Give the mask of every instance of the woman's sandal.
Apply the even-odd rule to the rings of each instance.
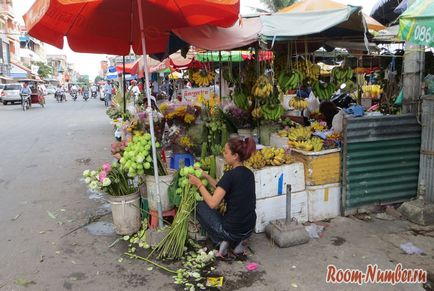
[[[229,252],[225,255],[223,255],[219,252],[217,252],[216,257],[218,259],[221,261],[234,261],[235,259],[235,257],[229,254]]]

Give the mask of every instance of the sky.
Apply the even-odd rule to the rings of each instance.
[[[72,52],[66,43],[64,50],[58,49],[50,45],[46,45],[46,54],[66,54],[69,62],[74,64],[75,69],[81,74],[90,76],[91,80],[97,75],[100,67],[100,61],[106,59],[106,55],[86,54]],[[22,22],[22,16],[31,6],[36,0],[13,0],[16,17],[18,20]],[[333,0],[345,4],[349,4],[363,7],[363,12],[369,15],[373,6],[379,0]],[[264,8],[260,0],[241,0],[241,13],[247,13],[250,11],[249,7],[255,7]]]

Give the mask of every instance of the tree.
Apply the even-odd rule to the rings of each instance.
[[[270,11],[271,12],[276,12],[283,8],[288,7],[298,1],[296,0],[261,0],[261,3],[265,5]]]
[[[35,65],[39,67],[38,71],[38,75],[42,78],[46,78],[53,74],[53,68],[42,62],[34,62]]]
[[[99,82],[104,80],[102,77],[98,76],[96,76],[94,82],[96,84]]]

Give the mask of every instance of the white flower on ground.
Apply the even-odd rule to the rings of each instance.
[[[90,177],[86,177],[85,179],[85,183],[88,184],[90,184],[92,180],[91,179]]]
[[[90,170],[86,170],[83,172],[83,176],[85,177],[89,177],[90,175]]]

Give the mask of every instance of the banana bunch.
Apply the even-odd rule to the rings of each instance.
[[[248,99],[248,98],[241,88],[236,88],[232,96],[233,101],[236,106],[244,110],[246,110],[248,109],[250,105]]]
[[[244,163],[245,166],[251,168],[256,169],[260,169],[266,166],[267,163],[265,158],[262,153],[262,150],[258,150],[260,151],[255,151],[255,153],[246,161]]]
[[[332,83],[326,83],[318,81],[315,81],[312,86],[312,89],[315,95],[316,96],[322,101],[328,101],[332,98],[331,97],[336,90],[336,86]]]
[[[378,85],[363,85],[362,88],[363,94],[364,92],[366,96],[369,96],[374,99],[379,97],[382,92],[383,94],[383,89]]]
[[[311,143],[313,147],[313,151],[316,152],[318,152],[322,150],[323,148],[324,143],[323,139],[322,139],[318,137],[314,137],[311,139]]]
[[[308,60],[300,60],[295,63],[295,68],[303,73],[306,78],[313,80],[318,80],[319,77],[321,72],[321,68],[319,65],[315,64]]]
[[[302,83],[304,79],[304,74],[299,70],[294,70],[290,72],[282,71],[281,71],[278,78],[278,84],[280,88],[283,92],[287,92],[289,90],[293,90],[299,88]]]
[[[209,86],[210,84],[214,79],[214,74],[213,72],[209,72],[206,70],[202,69],[197,71],[192,72],[192,73],[191,77],[193,82],[199,86]]]
[[[252,94],[256,97],[261,99],[265,99],[269,97],[272,93],[273,91],[273,87],[272,85],[266,76],[262,75],[256,81],[252,89]]]
[[[278,137],[285,137],[287,138],[289,133],[288,130],[282,129],[283,130],[280,130],[276,133],[280,136]]]
[[[339,84],[338,85],[346,82],[352,78],[353,76],[353,70],[349,67],[344,67],[346,68],[340,67],[334,67],[331,72],[331,77],[335,84]]]
[[[289,102],[289,107],[291,107],[298,110],[302,110],[307,108],[308,107],[308,103],[305,99],[301,99],[296,97],[292,98],[291,98]]]
[[[262,116],[262,112],[261,107],[258,107],[254,108],[251,114],[254,119],[260,119]]]
[[[310,151],[313,149],[313,145],[311,140],[309,139],[310,140],[296,141],[289,141],[288,143],[291,147],[302,150],[306,151]]]
[[[317,121],[313,121],[315,122],[311,122],[310,128],[314,131],[324,131],[322,130],[326,129],[326,125]]]
[[[283,164],[289,164],[294,162],[293,157],[289,154],[282,148],[266,147],[262,149],[255,152],[244,164],[247,168],[248,167],[255,169],[260,169],[268,165],[273,166],[279,166]]]
[[[274,121],[279,119],[282,115],[284,113],[284,109],[282,105],[280,104],[272,104],[274,105],[269,104],[265,104],[260,107],[262,117],[266,120],[270,120]],[[253,116],[253,111],[252,114]]]
[[[291,141],[302,141],[309,140],[310,138],[312,133],[310,127],[297,127],[293,128],[290,128],[288,132],[288,139]]]

